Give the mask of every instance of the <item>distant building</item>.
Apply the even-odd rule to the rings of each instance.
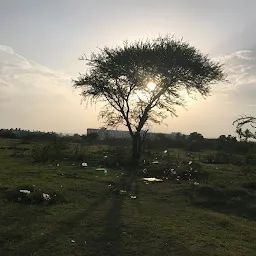
[[[101,140],[108,138],[130,138],[130,136],[129,131],[116,130],[98,129],[92,128],[88,128],[87,131],[87,135],[93,133],[97,133],[99,137],[100,141]],[[168,134],[162,133],[148,133],[147,136],[150,139],[154,139],[161,136],[165,136],[170,138],[174,138],[176,136],[177,132],[173,132]]]

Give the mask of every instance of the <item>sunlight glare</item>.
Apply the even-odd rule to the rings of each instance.
[[[147,84],[147,88],[151,91],[152,91],[156,88],[156,84],[154,82],[150,82]]]

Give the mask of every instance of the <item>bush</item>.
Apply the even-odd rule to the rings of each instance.
[[[167,178],[170,179],[179,181],[184,180],[192,180],[196,181],[208,179],[209,175],[209,173],[204,170],[200,164],[193,161],[182,161],[172,160],[174,161],[164,163],[160,162],[160,164],[151,164],[153,163],[148,164],[145,161],[144,173],[146,176]]]
[[[230,162],[231,157],[228,153],[222,152],[218,152],[216,153],[212,153],[204,156],[203,162],[210,164],[229,164]]]
[[[60,148],[59,148],[54,145],[47,144],[49,145],[33,145],[32,150],[32,158],[33,158],[35,162],[40,162],[44,163],[48,161],[61,160],[65,157],[64,156]]]
[[[193,190],[190,190],[191,195],[186,190],[186,193],[190,198],[195,205],[197,205],[209,208],[213,210],[221,212],[230,213],[240,216],[255,220],[256,214],[256,209],[255,205],[256,201],[256,197],[255,193],[245,188],[239,187],[223,187],[223,188],[211,186],[212,185],[207,185],[201,186],[202,185],[194,187],[193,186]]]
[[[4,192],[4,198],[8,201],[24,204],[37,204],[35,205],[44,204],[54,204],[61,203],[65,202],[64,198],[60,195],[53,191],[48,191],[38,188],[34,186],[27,185],[23,185],[12,189],[9,189]]]

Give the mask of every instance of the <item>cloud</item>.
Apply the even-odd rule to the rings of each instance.
[[[224,69],[227,75],[228,75],[228,79],[229,83],[225,85],[218,87],[223,91],[232,91],[238,93],[247,94],[248,92],[252,93],[256,92],[255,87],[256,89],[256,49],[250,50],[243,50],[239,51],[215,59],[224,64]]]
[[[53,70],[27,59],[17,53],[10,47],[0,45],[0,121],[1,127],[14,128],[18,127],[23,128],[50,131],[85,133],[88,127],[100,127],[97,116],[99,107],[91,107],[87,110],[81,103],[81,98],[76,91],[72,88],[71,77],[67,74]],[[189,102],[188,111],[182,109],[178,110],[178,118],[168,118],[165,122],[168,126],[163,125],[152,128],[156,131],[168,132],[175,131],[180,131],[186,133],[197,131],[207,136],[213,137],[234,132],[234,128],[232,125],[233,120],[241,114],[250,114],[256,116],[256,107],[255,103],[256,95],[256,49],[238,51],[228,55],[222,56],[216,59],[224,64],[224,68],[228,76],[229,83],[220,84],[213,87],[212,96],[204,100],[198,97],[198,101],[193,101]]]
[[[17,127],[32,129],[48,130],[74,132],[85,132],[86,114],[95,122],[96,120],[92,112],[85,111],[85,108],[80,104],[81,99],[77,92],[72,89],[71,78],[68,74],[55,71],[29,60],[18,54],[10,47],[0,45],[0,122],[2,127]]]

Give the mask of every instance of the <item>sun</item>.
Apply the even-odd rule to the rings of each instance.
[[[147,84],[147,88],[151,91],[152,91],[156,88],[156,84],[154,82],[150,82]]]

